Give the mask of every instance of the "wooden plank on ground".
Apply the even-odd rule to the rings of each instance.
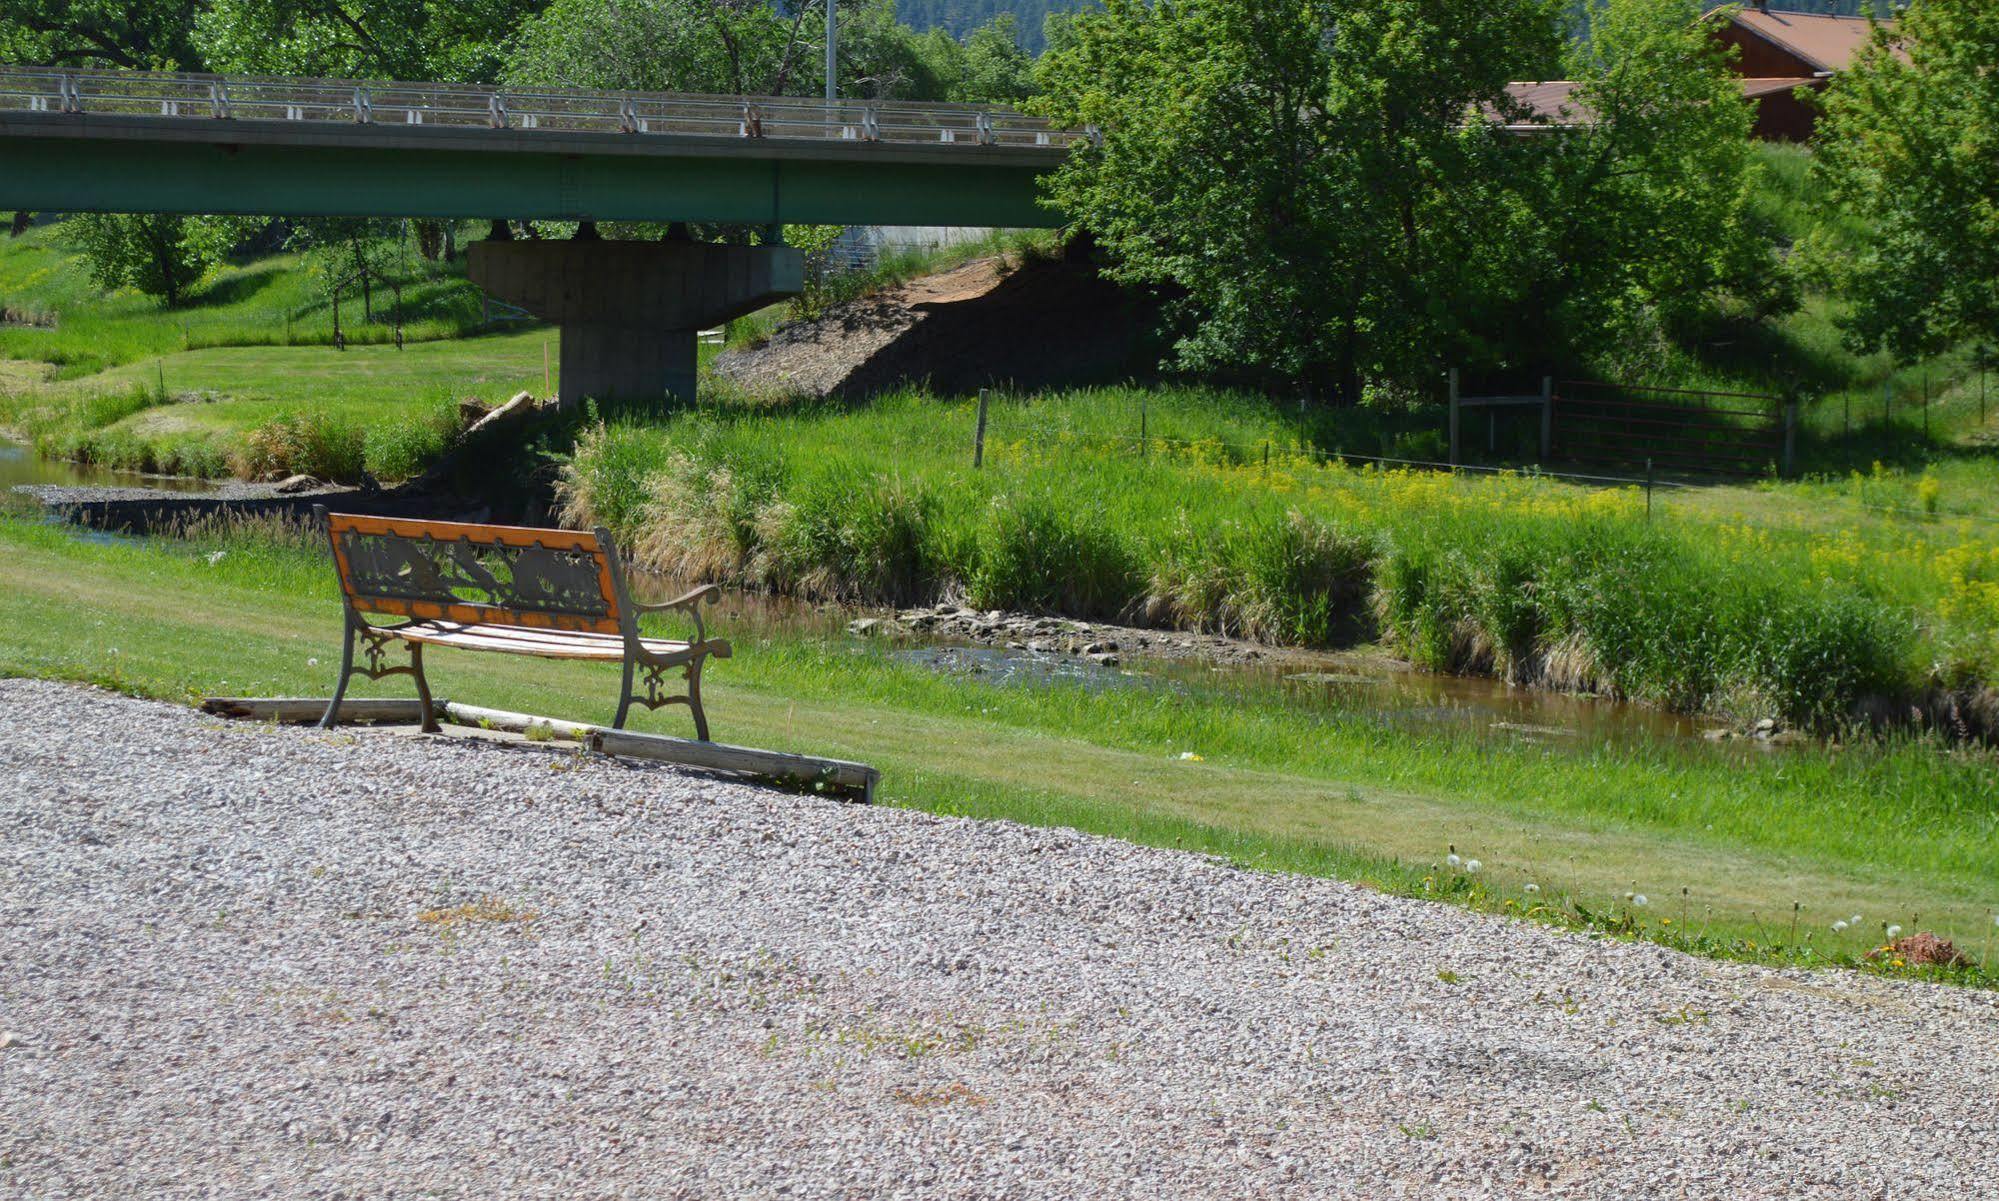
[[[626,731],[599,728],[588,736],[587,745],[598,753],[656,760],[776,779],[801,787],[822,786],[860,792],[863,800],[871,803],[880,772],[865,764]]]
[[[861,794],[870,803],[880,772],[861,763],[622,730],[446,701],[438,710],[452,723],[518,733],[534,728],[547,729],[557,738],[581,741],[594,752],[752,775],[802,787],[823,786]]]
[[[201,707],[204,712],[225,717],[298,724],[316,723],[323,718],[331,698],[255,698],[211,697],[203,700]],[[420,703],[415,699],[390,699],[346,698],[342,702],[338,720],[344,722],[368,722],[390,724],[418,724],[421,720]]]
[[[880,772],[863,763],[619,730],[583,723],[439,700],[435,708],[440,719],[463,726],[525,734],[532,730],[545,731],[554,738],[580,742],[595,752],[749,775],[800,787],[820,787],[858,794],[871,803]],[[318,722],[331,698],[207,698],[202,705],[204,711],[221,716],[293,723]],[[342,702],[340,720],[412,724],[420,722],[420,703],[413,699],[347,699]]]

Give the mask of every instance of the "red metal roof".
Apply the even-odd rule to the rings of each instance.
[[[1734,12],[1733,21],[1737,25],[1783,49],[1817,70],[1835,72],[1846,69],[1871,36],[1870,21],[1866,18],[1765,10],[1754,7],[1744,7]],[[1884,25],[1893,28],[1893,21],[1884,21]]]
[[[1572,98],[1579,85],[1576,81],[1556,80],[1512,83],[1507,86],[1508,97],[1527,108],[1531,115],[1557,125],[1588,124],[1590,119],[1589,112]],[[1822,81],[1797,77],[1774,77],[1770,78],[1747,78],[1740,80],[1744,97],[1752,99],[1793,90],[1801,86],[1816,88],[1822,86]]]

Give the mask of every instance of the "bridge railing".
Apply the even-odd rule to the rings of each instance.
[[[335,123],[689,136],[1023,147],[1059,150],[1097,136],[1094,131],[1057,130],[1044,120],[1009,110],[957,105],[629,92],[595,92],[446,84],[205,75],[112,70],[0,67],[0,111],[115,115],[178,119]]]

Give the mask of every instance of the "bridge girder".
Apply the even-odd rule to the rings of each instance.
[[[435,217],[779,223],[1055,227],[1063,220],[1038,202],[1038,179],[1059,160],[1047,152],[989,147],[940,153],[920,147],[829,141],[823,145],[770,140],[576,133],[556,137],[500,131],[384,126],[295,128],[271,122],[12,112],[0,116],[0,209],[71,212],[163,212],[290,216]]]

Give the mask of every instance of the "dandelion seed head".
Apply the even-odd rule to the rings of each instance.
[[[1635,894],[1632,898],[1632,905],[1639,907],[1643,907],[1649,904],[1649,900],[1647,896],[1643,894]]]
[[[1539,884],[1532,882],[1528,882],[1524,887],[1524,891],[1530,894],[1535,894],[1540,891]]]
[[[1462,862],[1461,857],[1455,853],[1447,854],[1446,863],[1453,868],[1458,867]]]
[[[1466,871],[1475,873],[1480,869],[1482,865],[1480,860],[1474,858],[1466,861],[1464,866]]]
[[[1903,927],[1897,924],[1890,924],[1886,929],[1886,935],[1891,940],[1899,936],[1902,932]]]
[[[1848,922],[1844,920],[1840,920],[1832,923],[1832,929],[1836,932],[1845,931],[1848,927]]]

